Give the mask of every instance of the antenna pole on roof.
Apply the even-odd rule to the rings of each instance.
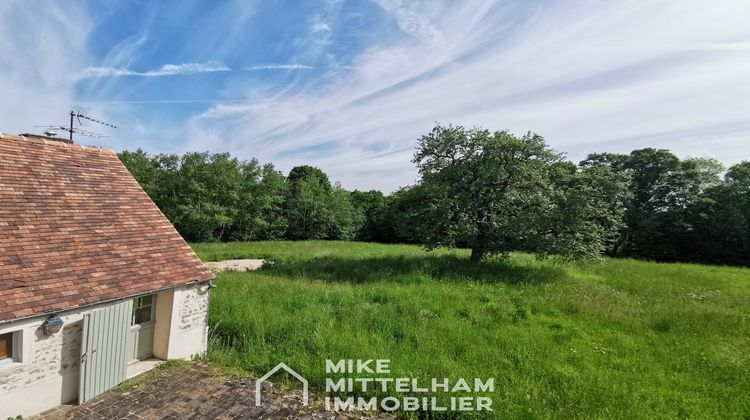
[[[43,127],[47,129],[46,133],[48,132],[53,133],[56,131],[65,132],[69,132],[69,142],[73,143],[73,135],[98,138],[109,137],[92,131],[82,128],[90,123],[93,123],[110,128],[117,128],[117,126],[104,121],[99,120],[83,114],[78,108],[73,108],[69,113],[70,121],[67,127],[63,124],[59,124],[44,126],[34,126],[37,127]]]
[[[75,113],[71,109],[70,114],[70,124],[68,132],[69,132],[69,139],[72,144],[73,141],[73,131],[74,133],[73,126]]]

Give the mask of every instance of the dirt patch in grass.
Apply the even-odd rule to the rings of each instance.
[[[252,271],[260,268],[267,263],[261,259],[233,259],[231,260],[227,260],[215,262],[206,262],[205,265],[211,270],[215,272],[228,271]]]

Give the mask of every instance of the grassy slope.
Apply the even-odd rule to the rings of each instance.
[[[391,358],[394,374],[427,378],[495,377],[494,410],[501,417],[613,418],[674,417],[724,418],[750,416],[750,269],[681,264],[661,264],[628,260],[609,260],[603,265],[582,265],[549,260],[539,261],[529,255],[515,254],[507,261],[490,260],[478,267],[471,266],[463,250],[440,250],[430,253],[413,246],[333,242],[264,242],[193,245],[204,261],[237,258],[267,258],[279,264],[253,273],[229,273],[221,275],[212,297],[210,320],[213,330],[211,357],[226,367],[262,374],[281,360],[298,369],[318,389],[323,387],[325,358]],[[232,341],[233,349],[217,344]]]

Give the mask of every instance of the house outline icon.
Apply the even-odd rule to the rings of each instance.
[[[255,406],[261,406],[261,391],[262,383],[281,369],[285,370],[286,372],[290,374],[302,383],[303,387],[303,405],[308,407],[308,381],[303,377],[283,362],[277,365],[267,373],[256,381],[255,386]]]

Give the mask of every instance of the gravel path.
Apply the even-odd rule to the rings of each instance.
[[[208,262],[204,263],[209,269],[215,272],[224,271],[249,271],[261,268],[266,262],[261,259],[236,259],[232,260],[227,260],[216,262]]]

